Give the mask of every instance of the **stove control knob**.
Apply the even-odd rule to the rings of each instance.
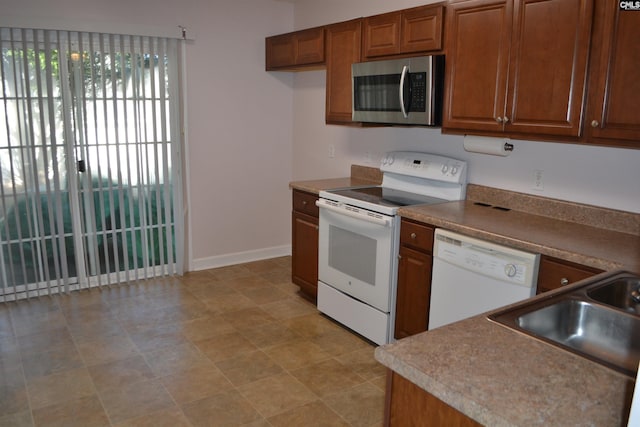
[[[449,166],[445,164],[445,165],[442,166],[441,170],[442,174],[446,174],[448,172],[449,168]]]
[[[451,175],[454,176],[458,173],[458,168],[455,166],[454,165],[451,169]]]
[[[394,163],[395,160],[393,156],[391,155],[390,155],[386,158],[387,164],[389,164],[390,165]]]
[[[506,275],[511,278],[515,276],[517,273],[517,267],[513,264],[507,264],[504,269]]]

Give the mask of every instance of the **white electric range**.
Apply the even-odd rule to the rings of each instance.
[[[319,208],[318,307],[320,311],[377,344],[392,343],[394,329],[400,221],[397,211],[402,206],[441,203],[464,199],[466,191],[467,163],[463,161],[427,153],[403,152],[389,152],[382,160],[380,169],[383,174],[382,184],[378,186],[353,187],[320,192],[317,204]]]

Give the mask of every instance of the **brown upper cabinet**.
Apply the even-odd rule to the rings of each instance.
[[[625,146],[640,148],[640,114],[638,110],[638,101],[640,97],[640,48],[638,44],[640,37],[640,12],[620,10],[618,2],[599,1],[595,3],[594,24],[590,70],[588,105],[585,127],[586,140],[591,143]]]
[[[447,12],[447,65],[443,121],[443,129],[457,132],[468,131],[481,134],[548,136],[571,137],[575,139],[580,136],[582,120],[594,0],[473,0],[450,3]]]
[[[379,57],[441,50],[443,42],[443,24],[444,8],[442,4],[424,6],[387,13],[364,18],[363,23],[363,58],[375,58]]]
[[[338,124],[347,124],[352,123],[351,65],[361,59],[361,19],[358,19],[326,26],[326,101],[325,118],[327,123]]]
[[[279,70],[293,70],[316,67],[324,65],[325,60],[324,37],[324,27],[318,27],[270,37],[266,38],[266,71]]]

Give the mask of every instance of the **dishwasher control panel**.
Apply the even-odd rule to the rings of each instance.
[[[535,285],[537,277],[537,269],[540,255],[530,253],[465,236],[461,236],[442,230],[437,230],[434,245],[434,256],[454,265],[492,278],[530,288]]]

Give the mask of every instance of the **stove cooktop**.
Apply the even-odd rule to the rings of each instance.
[[[323,191],[319,193],[320,198],[328,199],[348,206],[365,209],[385,215],[395,215],[400,207],[412,205],[443,203],[449,201],[464,199],[466,187],[466,162],[428,153],[398,151],[387,153],[382,160],[380,168],[383,174],[382,185],[353,187]]]

